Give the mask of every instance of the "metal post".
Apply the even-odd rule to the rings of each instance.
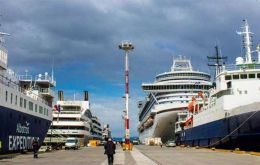
[[[129,120],[129,70],[128,55],[129,51],[134,49],[134,47],[130,41],[124,41],[119,45],[119,49],[121,49],[125,51],[125,142],[128,146],[130,143],[130,137]]]
[[[130,133],[129,126],[129,75],[128,60],[128,50],[126,50],[125,53],[125,92],[126,106],[125,104],[126,109],[125,124],[125,133],[126,131],[125,140],[126,144],[129,144]]]

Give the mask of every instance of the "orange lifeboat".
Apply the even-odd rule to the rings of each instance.
[[[193,114],[194,110],[197,111],[201,109],[203,105],[199,104],[201,105],[196,104],[196,99],[193,95],[192,100],[189,104],[188,107],[189,112],[192,112]],[[202,92],[200,92],[202,91],[198,92],[198,96],[201,97],[203,101],[205,101],[204,98],[204,96]]]
[[[192,126],[193,122],[193,116],[192,116],[186,120],[185,123],[185,127],[189,127]]]
[[[188,107],[189,112],[193,112],[194,111],[194,107],[196,103],[196,99],[193,95],[192,100],[189,104]]]

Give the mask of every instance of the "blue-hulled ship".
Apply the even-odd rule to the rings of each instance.
[[[8,52],[4,44],[4,37],[10,35],[6,33],[0,32],[0,123],[0,154],[15,153],[29,151],[32,149],[32,141],[35,137],[38,140],[40,145],[41,145],[46,135],[52,121],[52,102],[54,94],[53,89],[55,87],[56,83],[53,76],[49,76],[47,72],[43,74],[39,74],[34,77],[28,74],[28,70],[24,75],[17,76],[12,70],[7,67]]]
[[[231,149],[238,148],[246,150],[260,150],[260,45],[258,45],[256,50],[252,49],[252,33],[246,20],[244,20],[244,24],[242,28],[242,32],[236,32],[242,36],[243,42],[244,57],[237,57],[235,65],[226,65],[220,66],[216,65],[216,86],[207,93],[199,92],[197,97],[194,97],[190,103],[187,111],[178,114],[178,120],[175,125],[175,130],[177,143],[192,146],[212,147],[227,148]],[[199,102],[197,98],[203,98]],[[257,55],[253,55],[254,51]]]

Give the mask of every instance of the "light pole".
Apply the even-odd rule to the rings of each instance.
[[[122,41],[120,45],[119,43],[119,49],[124,50],[125,52],[125,142],[128,146],[130,143],[130,137],[129,120],[129,72],[128,55],[129,51],[133,50],[134,48],[133,44],[129,41]]]

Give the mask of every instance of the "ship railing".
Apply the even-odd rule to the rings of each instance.
[[[61,135],[69,133],[70,134],[84,134],[86,130],[85,129],[81,129],[77,128],[73,129],[69,128],[71,129],[50,129],[48,130],[48,134],[57,135]]]
[[[237,70],[252,69],[260,69],[260,64],[258,63],[252,63],[250,64],[240,64],[238,65],[234,64],[226,65],[220,68],[220,72],[229,71]]]
[[[67,111],[63,109],[64,110],[61,110],[60,114],[81,114],[81,112],[79,111]],[[59,112],[58,111],[54,111],[54,113],[58,114]]]
[[[32,76],[30,75],[19,75],[19,81],[32,81]]]
[[[183,131],[182,130],[182,128],[178,125],[176,125],[175,128],[175,132]]]
[[[68,137],[47,137],[44,139],[44,143],[65,143],[67,138]]]
[[[55,92],[50,88],[42,88],[38,87],[36,88],[40,93],[41,94],[42,94],[54,96],[55,94]]]
[[[38,101],[42,102],[42,103],[47,105],[50,106],[48,102],[40,96],[31,92],[32,91],[27,90],[24,88],[20,87],[18,83],[13,81],[11,80],[13,79],[9,79],[9,78],[2,75],[0,75],[0,83],[15,90],[16,90],[16,91],[28,96],[33,99]]]
[[[56,86],[56,82],[54,78],[51,78],[53,77],[45,74],[45,75],[38,74],[40,75],[36,75],[35,80],[38,81],[47,81],[54,85],[55,86]]]

